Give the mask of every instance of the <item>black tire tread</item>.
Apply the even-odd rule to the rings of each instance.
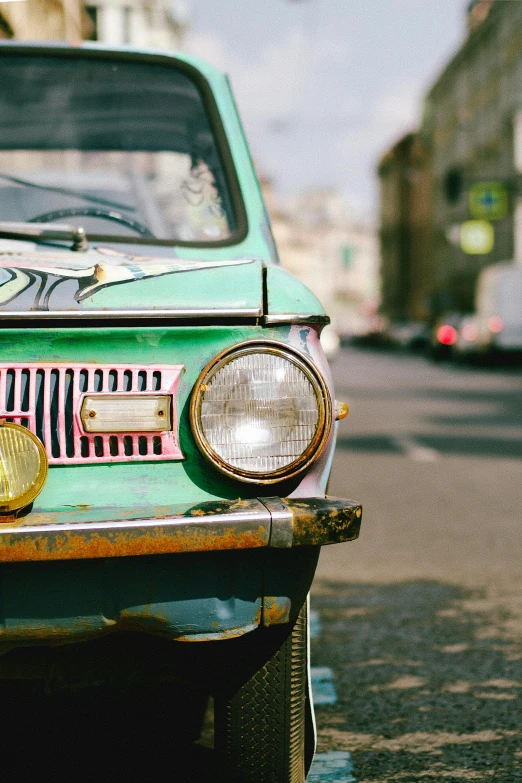
[[[305,697],[307,653],[307,609],[304,605],[290,632],[278,648],[235,692],[216,701],[216,743],[222,757],[224,779],[244,783],[304,783]]]

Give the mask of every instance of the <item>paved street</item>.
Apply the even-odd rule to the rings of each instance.
[[[522,781],[522,748],[520,728],[520,695],[522,687],[522,373],[511,370],[471,368],[429,363],[423,357],[406,354],[346,349],[334,367],[338,398],[350,403],[350,416],[341,423],[330,492],[363,501],[363,527],[359,542],[323,549],[311,602],[321,628],[313,644],[313,664],[331,668],[338,701],[333,705],[318,707],[319,752],[350,751],[358,783],[414,782],[418,780],[471,781]]]

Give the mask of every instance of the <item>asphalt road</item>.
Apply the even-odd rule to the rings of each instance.
[[[335,705],[317,708],[320,752],[350,750],[358,783],[434,781],[522,781],[522,470],[522,372],[511,369],[483,369],[431,363],[420,356],[398,353],[345,349],[334,367],[337,397],[350,404],[350,415],[340,425],[338,446],[329,493],[361,500],[364,508],[361,538],[356,542],[323,549],[312,595],[312,606],[319,614],[322,631],[313,644],[313,664],[331,667],[338,699]]]

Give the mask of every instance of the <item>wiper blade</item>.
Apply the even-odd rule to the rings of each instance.
[[[72,225],[53,223],[38,223],[10,222],[0,221],[0,238],[44,240],[63,240],[72,242],[72,249],[75,251],[84,251],[88,249],[87,237],[83,228]]]
[[[72,189],[51,186],[41,185],[37,183],[0,172],[0,179],[24,186],[65,195],[70,195],[84,200],[90,202],[114,208],[123,209],[131,212],[135,212],[136,208],[115,201],[111,201],[100,197],[92,196],[86,193]]]

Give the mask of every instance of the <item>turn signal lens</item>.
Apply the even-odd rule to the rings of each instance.
[[[27,429],[16,424],[5,422],[0,424],[0,511],[14,511],[30,504],[43,488],[48,472],[48,462],[46,453],[42,443]]]
[[[94,395],[85,397],[81,409],[81,418],[84,431],[92,433],[140,432],[156,432],[169,431],[171,427],[171,398],[167,395]]]

